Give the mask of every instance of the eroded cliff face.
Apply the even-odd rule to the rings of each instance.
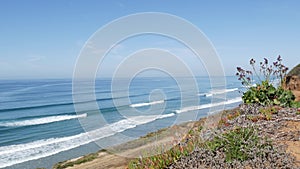
[[[287,76],[286,79],[285,89],[290,90],[295,90],[300,91],[300,77],[295,75],[291,76]]]
[[[299,101],[300,101],[300,76],[292,75],[294,76],[288,76],[286,77],[286,81],[284,87],[287,90],[291,90],[295,96],[297,98],[294,100]]]

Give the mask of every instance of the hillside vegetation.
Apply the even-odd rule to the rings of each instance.
[[[299,64],[293,68],[288,74],[288,76],[300,76],[300,64]]]

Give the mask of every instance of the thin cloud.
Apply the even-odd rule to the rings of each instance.
[[[36,62],[38,62],[44,59],[46,57],[42,56],[30,56],[27,61],[27,62],[31,63]]]

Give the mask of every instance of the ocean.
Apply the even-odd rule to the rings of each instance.
[[[83,98],[90,93],[74,93],[72,90],[72,79],[16,80],[0,80],[0,168],[30,169],[40,167],[51,168],[55,163],[98,151],[100,147],[92,141],[98,140],[106,146],[110,146],[122,143],[139,137],[162,128],[174,125],[179,115],[183,117],[191,112],[197,113],[194,119],[186,118],[181,118],[186,121],[195,120],[205,117],[212,107],[225,106],[224,109],[234,108],[241,103],[241,95],[240,91],[244,90],[237,79],[237,77],[226,77],[226,86],[221,86],[222,90],[212,90],[210,78],[206,77],[196,77],[197,86],[199,91],[195,94],[189,90],[189,83],[186,87],[178,86],[177,81],[173,78],[161,77],[139,77],[132,80],[129,87],[124,87],[122,83],[117,83],[116,90],[111,90],[112,81],[108,78],[103,78],[95,80],[95,100],[86,100],[77,104],[87,105],[85,110],[79,113],[75,111],[73,100],[74,94],[80,95]],[[105,123],[97,125],[93,130],[98,132],[97,138],[90,138],[81,125],[80,120],[89,121],[93,121],[100,114],[105,119]],[[121,133],[127,136],[130,136],[128,140],[120,140],[116,142],[109,141],[117,133]],[[89,109],[89,102],[95,102],[99,105],[97,110]],[[215,97],[223,94],[227,97]],[[200,99],[195,103],[194,98]],[[184,107],[181,103],[184,99]],[[123,101],[129,99],[130,102]]]

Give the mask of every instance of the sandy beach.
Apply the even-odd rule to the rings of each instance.
[[[90,161],[84,162],[80,164],[69,166],[70,164],[76,163],[81,160],[86,158],[86,156],[73,159],[69,160],[56,164],[55,168],[66,168],[64,166],[68,166],[68,169],[105,169],[122,169],[126,168],[130,160],[141,156],[145,157],[153,154],[157,154],[161,152],[161,146],[164,146],[165,150],[169,149],[180,142],[179,137],[184,139],[189,130],[193,128],[196,128],[204,124],[205,118],[195,122],[189,122],[178,125],[170,126],[172,127],[162,129],[155,132],[149,133],[145,136],[133,141],[128,142],[108,149],[99,151],[94,159]]]

